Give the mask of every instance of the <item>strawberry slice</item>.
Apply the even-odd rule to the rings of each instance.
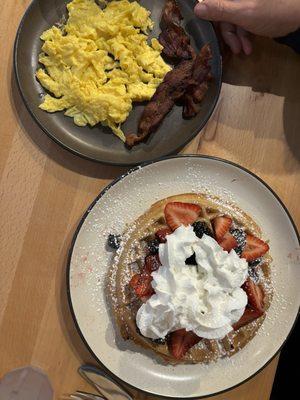
[[[246,259],[248,262],[256,259],[264,255],[269,249],[269,245],[260,239],[252,235],[247,234],[246,239],[246,245],[241,255],[241,257]]]
[[[154,295],[154,290],[152,287],[151,282],[153,278],[150,274],[144,272],[140,274],[135,274],[131,279],[129,283],[129,284],[133,289],[134,290],[136,295],[144,301],[146,301],[153,293]]]
[[[215,234],[216,239],[219,244],[224,250],[229,252],[233,249],[237,247],[238,245],[236,238],[230,233],[229,234],[229,230],[232,224],[232,220],[230,217],[226,216],[219,216],[221,217],[216,217],[212,222]]]
[[[201,211],[201,207],[196,204],[177,202],[171,202],[166,205],[164,210],[166,222],[173,231],[181,225],[185,225],[186,226],[195,222],[199,215]]]
[[[263,290],[260,285],[256,285],[249,277],[242,286],[243,290],[247,293],[248,299],[248,304],[240,320],[233,324],[233,329],[236,330],[245,325],[253,321],[264,314],[264,294]]]
[[[218,240],[217,240],[219,244],[225,251],[229,252],[233,249],[237,247],[238,245],[237,241],[234,236],[227,232],[222,239]]]
[[[232,223],[232,219],[230,217],[226,216],[222,216],[214,218],[212,222],[215,233],[215,234],[217,241],[221,240],[229,230]]]
[[[248,304],[255,310],[262,313],[264,312],[264,294],[263,290],[261,286],[254,283],[251,278],[248,278],[244,284],[242,286],[243,289],[246,293],[248,297]]]
[[[150,272],[156,271],[161,265],[158,254],[154,254],[156,255],[149,255],[145,257],[145,260],[144,271],[150,274],[152,273]]]
[[[172,332],[169,336],[168,341],[168,345],[170,353],[178,360],[182,358],[187,352],[187,351],[201,340],[201,338],[197,336],[194,332],[190,331],[186,331],[185,329],[179,329],[179,330]]]
[[[161,244],[162,243],[166,243],[166,236],[172,233],[172,230],[169,228],[163,228],[159,230],[155,233],[155,235]]]
[[[233,323],[233,328],[234,330],[238,330],[241,327],[253,321],[262,315],[263,315],[263,312],[256,310],[253,309],[249,307],[246,307],[244,313],[240,319],[234,324]]]
[[[137,287],[139,282],[140,276],[140,274],[136,274],[134,275],[133,275],[129,283],[130,287],[131,286],[134,290],[136,286]]]

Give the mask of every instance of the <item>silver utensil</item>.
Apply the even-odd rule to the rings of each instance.
[[[118,383],[114,380],[107,374],[103,371],[95,367],[90,366],[86,365],[82,365],[84,366],[79,367],[78,371],[81,376],[89,383],[107,400],[133,400],[132,396]]]
[[[105,400],[104,397],[100,396],[90,393],[79,391],[74,392],[76,393],[64,397],[65,400]]]

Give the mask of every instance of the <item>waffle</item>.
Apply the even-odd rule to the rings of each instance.
[[[180,202],[197,204],[201,206],[202,211],[197,221],[204,221],[212,231],[212,219],[222,215],[230,215],[236,227],[242,227],[248,233],[261,238],[261,230],[251,217],[235,205],[224,201],[217,197],[203,194],[191,194],[182,194],[166,198],[155,203],[124,232],[121,246],[117,253],[109,274],[109,288],[112,310],[117,324],[124,339],[133,341],[144,348],[152,350],[169,364],[209,362],[225,356],[231,356],[244,347],[254,336],[265,318],[265,314],[254,321],[228,334],[221,340],[213,340],[203,339],[189,350],[180,360],[174,358],[170,352],[166,342],[161,343],[152,340],[141,335],[136,325],[135,319],[137,311],[142,303],[129,288],[129,281],[134,274],[141,271],[146,253],[146,241],[153,237],[156,231],[167,226],[164,215],[165,205],[170,202]],[[260,284],[264,291],[264,307],[266,311],[270,304],[272,296],[269,267],[271,259],[267,253],[260,264]]]

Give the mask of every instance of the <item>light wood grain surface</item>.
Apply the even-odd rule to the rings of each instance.
[[[110,167],[83,160],[70,154],[46,137],[33,121],[24,106],[17,89],[12,69],[13,43],[18,23],[30,0],[5,0],[1,2],[0,17],[0,47],[1,51],[0,76],[0,128],[1,134],[0,157],[0,213],[1,217],[0,238],[1,269],[0,290],[0,377],[13,368],[30,364],[43,368],[49,376],[55,390],[55,400],[77,389],[90,390],[77,374],[76,368],[84,362],[94,363],[77,334],[67,305],[65,283],[65,271],[68,248],[77,223],[87,207],[103,187],[126,169],[117,167]],[[277,192],[288,208],[298,228],[300,224],[299,202],[300,198],[300,73],[300,58],[289,49],[267,40],[257,40],[254,55],[248,58],[238,57],[230,59],[225,67],[224,82],[219,102],[212,118],[202,132],[186,147],[185,152],[207,154],[221,157],[234,161],[251,170],[261,177]],[[242,386],[216,397],[215,400],[268,400],[277,364],[276,357],[263,371]],[[147,397],[136,393],[134,398],[143,399]]]

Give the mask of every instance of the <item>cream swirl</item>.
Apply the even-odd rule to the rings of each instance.
[[[167,243],[159,245],[159,256],[162,266],[152,274],[153,279],[152,283],[155,293],[150,299],[139,308],[136,318],[137,325],[143,335],[153,339],[163,338],[170,332],[183,328],[194,331],[199,337],[210,339],[222,338],[232,330],[232,325],[241,318],[247,303],[247,295],[241,288],[248,275],[248,265],[245,259],[240,259],[233,249],[228,253],[212,238],[204,234],[201,240],[196,236],[191,226],[181,226],[171,234],[167,236]],[[195,253],[196,265],[186,265],[186,260]]]

